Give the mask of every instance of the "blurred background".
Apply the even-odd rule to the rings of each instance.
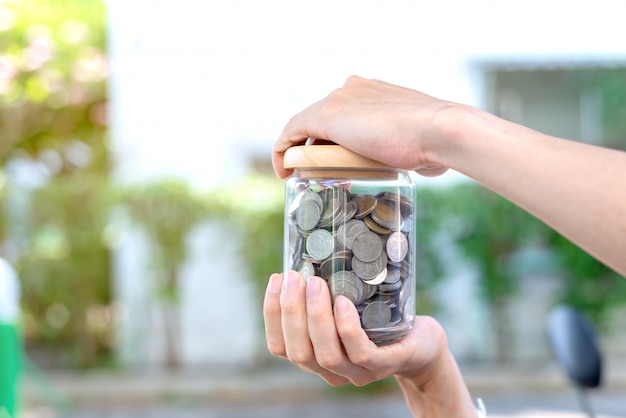
[[[283,184],[274,177],[269,159],[272,144],[290,117],[342,84],[350,74],[380,79],[481,108],[546,133],[626,150],[626,59],[620,1],[548,1],[284,1],[220,0],[208,1],[0,0],[0,257],[9,263],[0,273],[0,345],[16,348],[0,350],[3,395],[19,417],[302,416],[410,416],[392,380],[362,388],[328,388],[320,380],[270,356],[265,347],[261,307],[266,278],[282,268]],[[626,281],[532,217],[459,174],[451,172],[437,179],[417,178],[420,245],[417,311],[440,319],[473,394],[504,416],[579,416],[575,391],[554,359],[546,338],[545,321],[552,307],[565,303],[584,311],[597,330],[604,358],[603,383],[593,399],[604,417],[626,415]]]

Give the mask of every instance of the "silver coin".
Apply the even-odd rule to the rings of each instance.
[[[355,257],[364,262],[372,262],[378,259],[382,252],[383,247],[381,238],[375,233],[371,231],[366,231],[357,234],[353,239],[352,250]]]
[[[321,228],[325,228],[330,227],[335,219],[338,215],[343,209],[343,203],[341,199],[328,195],[330,197],[324,200],[324,205],[321,214],[319,225]]]
[[[298,269],[298,271],[303,277],[305,279],[315,276],[315,269],[314,265],[310,261],[304,260],[303,260],[300,265]]]
[[[410,233],[414,228],[414,222],[412,217],[408,215],[408,217],[403,218],[401,224],[401,231],[406,233]]]
[[[364,296],[364,300],[370,299],[371,298],[375,296],[378,291],[378,286],[374,285],[366,284],[368,283],[363,282],[364,291],[365,295]]]
[[[397,282],[401,282],[401,270],[400,268],[389,265],[387,267],[387,274],[386,278],[384,282],[386,284],[392,284]]]
[[[301,193],[301,202],[307,201],[310,200],[314,202],[315,202],[321,209],[323,205],[323,201],[320,195],[316,192],[310,189],[306,190]]]
[[[404,233],[398,231],[390,234],[387,240],[386,245],[386,249],[387,255],[390,260],[394,262],[399,262],[403,260],[406,256],[408,252],[408,241]]]
[[[349,271],[344,270],[338,271],[333,274],[328,281],[329,289],[333,303],[339,295],[343,295],[352,301],[355,305],[359,305],[364,299],[365,291],[361,281],[355,274]]]
[[[370,285],[378,285],[384,282],[386,278],[387,274],[387,268],[383,268],[383,269],[377,276],[370,280],[364,280],[364,282]]]
[[[305,200],[300,203],[296,212],[296,223],[302,230],[309,231],[315,228],[318,223],[319,223],[321,215],[321,209],[315,201],[311,200]]]
[[[352,202],[346,202],[342,207],[340,212],[336,216],[333,220],[332,224],[335,229],[341,226],[352,219],[357,210],[356,204]]]
[[[369,230],[366,224],[361,220],[355,219],[351,219],[339,227],[338,232],[338,237],[342,244],[344,246],[351,251],[353,245],[354,239],[359,232],[365,232]]]
[[[312,232],[306,240],[306,249],[309,255],[315,260],[321,261],[329,257],[334,252],[334,237],[330,232],[324,229],[317,229]]]
[[[332,257],[328,258],[322,262],[319,268],[319,275],[324,279],[328,280],[332,274],[338,271],[345,270],[352,270],[351,264],[352,256],[350,252],[344,251],[335,253]]]
[[[355,256],[352,259],[352,268],[355,273],[361,280],[365,281],[369,281],[374,279],[381,274],[386,267],[387,263],[387,258],[386,253],[382,252],[378,259],[372,262],[364,262],[360,260]]]
[[[378,285],[378,290],[380,294],[387,293],[392,293],[402,288],[402,281],[398,281],[394,283],[389,283],[384,282]]]
[[[370,303],[364,308],[361,319],[363,324],[364,328],[370,329],[381,328],[386,326],[389,322],[391,318],[391,308],[385,303],[381,301],[375,301]]]

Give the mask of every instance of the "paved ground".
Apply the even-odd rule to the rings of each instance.
[[[296,418],[338,417],[351,418],[411,417],[401,397],[388,395],[371,397],[353,396],[342,399],[331,397],[313,400],[254,403],[204,403],[177,401],[162,402],[148,405],[95,405],[55,410],[40,406],[26,411],[23,418],[195,418]],[[508,417],[529,418],[580,418],[585,416],[578,406],[576,398],[567,393],[545,395],[524,393],[505,393],[486,396],[484,400],[488,407],[489,417],[500,418]],[[613,393],[599,393],[594,395],[593,403],[598,418],[626,417],[624,395]]]
[[[97,374],[81,375],[56,373],[26,377],[23,391],[26,405],[20,418],[261,418],[318,418],[322,417],[367,418],[407,418],[411,416],[395,384],[384,386],[385,390],[373,392],[367,389],[352,390],[330,388],[316,377],[290,367],[235,374],[199,372],[195,374],[168,375],[150,374]],[[469,370],[464,373],[473,395],[481,397],[486,404],[489,418],[583,418],[577,393],[555,369],[538,370]],[[621,376],[608,376],[605,387],[590,394],[591,403],[599,418],[626,418],[626,383]]]

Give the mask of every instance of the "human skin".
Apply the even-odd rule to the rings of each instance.
[[[626,275],[626,193],[621,192],[626,184],[626,153],[543,134],[469,106],[435,98],[414,90],[379,81],[352,76],[339,88],[293,117],[284,128],[273,148],[272,161],[278,178],[286,178],[291,172],[283,167],[283,154],[289,147],[303,143],[309,138],[332,141],[362,155],[394,167],[416,171],[425,176],[437,176],[453,169],[473,179],[531,213],[620,274]],[[447,346],[445,333],[433,318],[416,317],[414,329],[398,343],[380,347],[370,342],[360,326],[356,309],[344,298],[338,298],[333,309],[328,293],[317,277],[306,282],[295,272],[288,272],[287,277],[272,275],[265,298],[264,309],[268,347],[273,354],[288,359],[305,370],[318,374],[331,385],[350,383],[362,385],[393,374],[403,391],[408,405],[415,417],[454,417],[477,416],[473,403],[457,366]]]
[[[305,281],[300,274],[291,270],[285,274],[273,274],[270,278],[264,300],[264,315],[268,348],[273,355],[286,358],[306,371],[317,374],[331,385],[337,386],[351,383],[359,387],[392,375],[396,378],[405,395],[407,404],[415,417],[476,417],[476,410],[453,356],[448,349],[445,332],[434,318],[423,316],[416,317],[412,330],[397,343],[378,347],[368,337],[361,327],[358,313],[353,303],[343,296],[338,297],[333,308],[328,288],[322,278],[312,277]]]
[[[626,184],[626,152],[601,147],[551,136],[499,118],[476,108],[431,97],[420,92],[379,81],[352,76],[346,81],[345,85],[293,117],[284,128],[273,149],[272,160],[277,175],[282,179],[290,174],[281,164],[285,150],[310,138],[330,140],[357,153],[392,166],[415,171],[426,176],[437,176],[451,168],[473,179],[534,215],[620,274],[626,275],[626,195],[623,191]]]

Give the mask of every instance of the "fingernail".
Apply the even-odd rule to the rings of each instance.
[[[283,282],[283,290],[288,290],[296,288],[299,284],[300,280],[299,274],[294,271],[289,271],[284,281]]]
[[[270,278],[268,286],[268,293],[279,293],[281,289],[282,285],[282,279],[280,274],[272,274]]]
[[[346,297],[342,296],[340,296],[336,299],[335,304],[335,313],[339,315],[343,314],[347,312],[348,312],[349,306],[349,301]]]
[[[312,277],[307,280],[307,285],[306,294],[307,298],[311,298],[315,297],[320,294],[321,289],[321,285],[320,280],[314,277]]]

